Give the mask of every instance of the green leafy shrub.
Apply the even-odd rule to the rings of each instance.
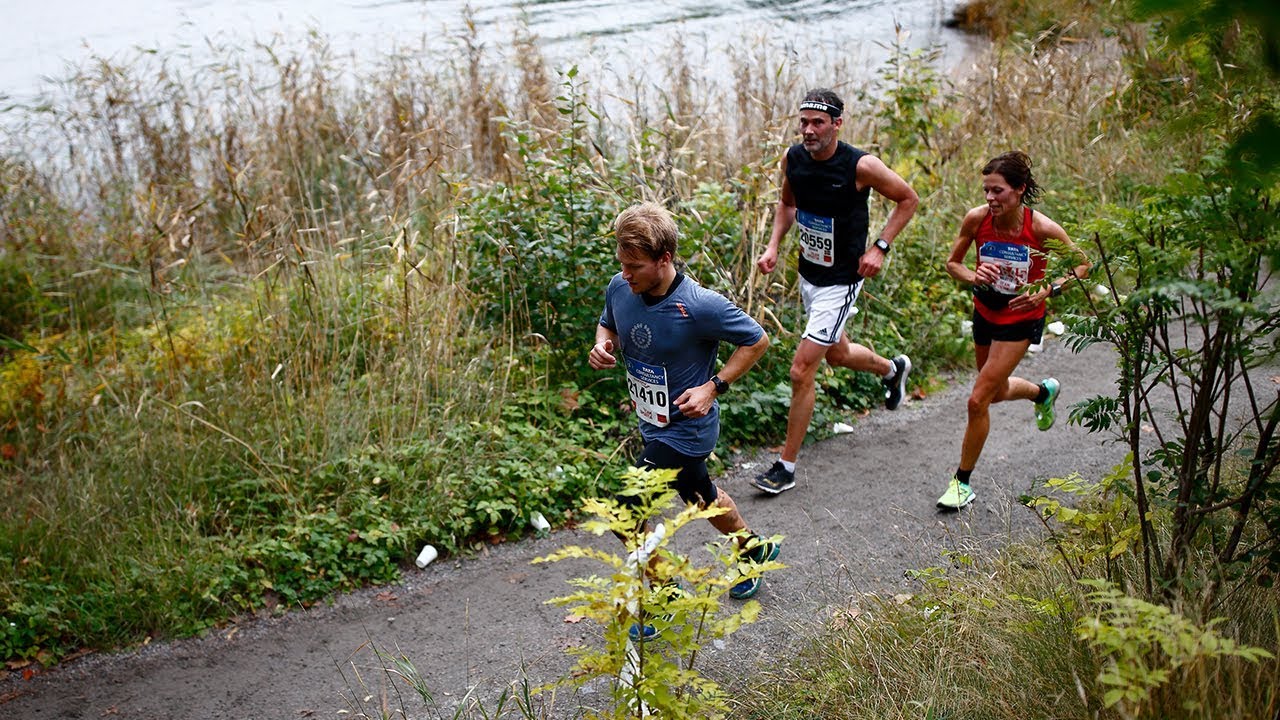
[[[1095,589],[1087,595],[1097,608],[1097,613],[1077,620],[1077,631],[1105,660],[1097,679],[1106,689],[1101,701],[1106,708],[1123,704],[1126,716],[1141,716],[1153,691],[1188,674],[1212,672],[1212,661],[1233,657],[1255,663],[1263,659],[1274,659],[1274,655],[1262,649],[1239,644],[1214,632],[1221,618],[1200,627],[1166,607],[1128,596],[1109,583],[1099,580],[1085,580],[1084,584]]]
[[[263,534],[267,536],[244,549],[250,567],[260,567],[264,578],[270,579],[263,587],[277,591],[289,606],[321,598],[337,590],[352,589],[371,584],[385,584],[398,580],[400,562],[406,543],[406,530],[386,517],[379,498],[366,494],[345,498],[346,512],[340,514],[337,508],[320,508],[299,517],[292,523],[278,525]]]
[[[763,386],[749,374],[747,379],[736,386],[731,396],[718,399],[721,411],[721,428],[720,445],[728,447],[775,439],[784,435],[791,398],[790,383],[777,383],[769,387]]]
[[[605,573],[571,580],[575,593],[548,601],[599,623],[604,631],[604,647],[577,649],[576,671],[562,683],[578,686],[601,676],[613,682],[613,708],[603,717],[624,718],[655,716],[674,718],[728,718],[727,698],[719,686],[693,669],[699,649],[710,641],[724,637],[756,619],[761,608],[755,600],[747,600],[727,615],[720,612],[720,601],[738,581],[783,567],[779,562],[741,563],[738,538],[726,538],[713,547],[713,563],[703,566],[671,549],[672,537],[688,524],[724,513],[722,508],[699,509],[691,504],[649,533],[642,520],[656,516],[675,499],[674,470],[645,470],[633,468],[624,475],[621,493],[635,504],[624,504],[616,498],[587,499],[582,510],[593,516],[580,527],[599,536],[610,532],[622,538],[626,556],[579,546],[567,546],[533,562],[553,562],[568,559],[590,559],[604,566]],[[661,633],[661,640],[635,644],[628,635],[633,623],[654,625]],[[679,579],[686,592],[677,594],[663,588]]]
[[[1135,550],[1141,540],[1141,527],[1133,510],[1133,492],[1127,481],[1126,467],[1120,464],[1113,472],[1095,484],[1076,475],[1045,480],[1044,488],[1054,495],[1024,496],[1022,502],[1037,512],[1050,533],[1049,541],[1075,579],[1100,576],[1118,583],[1123,575],[1119,559]]]
[[[49,665],[60,655],[70,649],[64,645],[67,628],[64,609],[66,600],[64,588],[56,583],[33,581],[21,581],[0,587],[0,604],[4,609],[0,616],[0,653],[8,660],[39,660]]]
[[[468,277],[475,285],[483,316],[492,328],[501,328],[518,338],[534,338],[550,344],[553,375],[558,379],[573,380],[583,373],[581,337],[590,337],[603,302],[603,286],[617,269],[610,226],[621,206],[616,192],[588,160],[591,149],[587,123],[592,114],[584,101],[575,69],[564,74],[558,108],[567,121],[559,132],[544,139],[523,123],[510,122],[505,135],[519,163],[516,181],[468,186],[460,199],[460,235],[467,240],[470,254]]]
[[[1140,527],[1145,591],[1177,596],[1189,588],[1178,586],[1201,542],[1213,543],[1218,564],[1232,578],[1248,583],[1257,577],[1252,568],[1280,568],[1280,549],[1249,551],[1247,539],[1280,521],[1274,471],[1280,464],[1280,397],[1259,386],[1250,373],[1276,359],[1278,347],[1271,341],[1280,312],[1280,296],[1265,280],[1280,257],[1280,214],[1266,190],[1242,182],[1208,157],[1206,174],[1176,173],[1160,188],[1153,189],[1140,210],[1118,210],[1095,230],[1106,241],[1098,249],[1108,294],[1093,302],[1093,314],[1073,321],[1073,348],[1102,342],[1114,347],[1120,360],[1116,394],[1092,398],[1072,409],[1071,420],[1093,429],[1111,431],[1129,446],[1131,462],[1125,482],[1114,488],[1131,488]],[[1172,397],[1173,416],[1165,412],[1162,392]],[[1168,517],[1168,534],[1160,524]]]

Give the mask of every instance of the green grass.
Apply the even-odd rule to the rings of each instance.
[[[1025,717],[1084,718],[1173,717],[1186,718],[1267,718],[1275,711],[1280,665],[1274,659],[1257,662],[1234,656],[1188,655],[1144,701],[1108,705],[1103,701],[1110,686],[1098,678],[1108,666],[1108,653],[1081,637],[1080,624],[1104,610],[1056,559],[1050,548],[1014,546],[991,558],[964,557],[918,574],[921,580],[914,594],[896,599],[867,596],[855,599],[849,609],[838,613],[802,656],[779,671],[764,671],[754,687],[740,696],[744,718],[1002,718]],[[1250,645],[1276,648],[1279,618],[1268,589],[1254,588],[1237,597],[1227,614],[1231,619],[1208,632]],[[1170,655],[1130,637],[1125,643],[1154,668],[1168,667]],[[1160,626],[1162,637],[1200,637],[1207,619],[1193,619],[1192,625]]]

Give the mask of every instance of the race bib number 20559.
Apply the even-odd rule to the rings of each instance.
[[[834,218],[820,216],[801,210],[797,210],[796,215],[801,253],[802,257],[812,263],[825,267],[831,267],[834,263]]]

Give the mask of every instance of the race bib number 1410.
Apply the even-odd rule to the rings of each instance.
[[[665,427],[670,423],[669,395],[666,370],[663,366],[652,365],[627,358],[626,363],[628,391],[638,417],[642,420],[658,427]]]

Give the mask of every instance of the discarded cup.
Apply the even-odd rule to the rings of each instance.
[[[972,334],[973,323],[972,320],[961,320],[961,336],[964,337],[971,336]]]
[[[1110,288],[1104,284],[1100,283],[1094,287],[1094,293],[1099,296],[1105,296],[1110,294]]]
[[[427,544],[423,548],[415,560],[417,567],[424,568],[432,562],[438,557],[438,551],[433,545]]]
[[[1047,324],[1045,328],[1047,332],[1055,336],[1059,336],[1065,333],[1065,324],[1060,321],[1054,321]]]
[[[549,531],[551,527],[549,522],[545,518],[541,512],[534,512],[529,519],[531,524],[537,532],[545,532]]]
[[[835,422],[832,427],[832,434],[840,434],[853,432],[854,428],[850,425],[842,422]]]

